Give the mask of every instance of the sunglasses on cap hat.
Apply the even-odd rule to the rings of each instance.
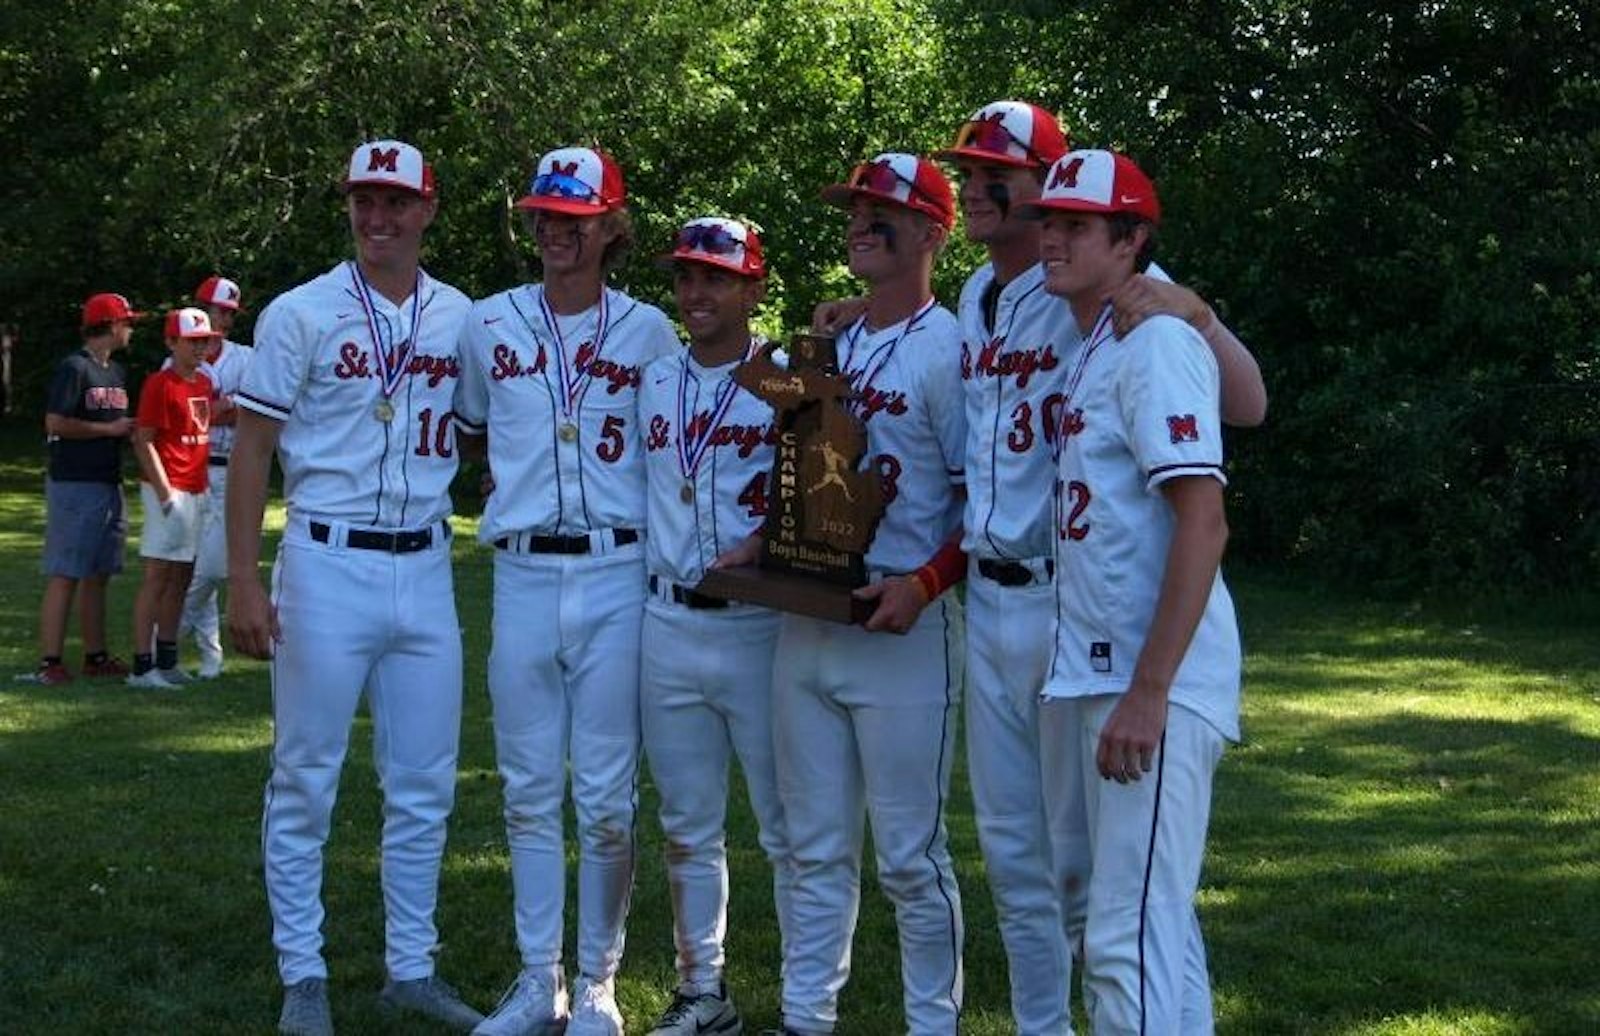
[[[1048,165],[1049,160],[1040,155],[1029,143],[1019,138],[1006,128],[1001,119],[977,119],[965,123],[959,131],[951,150],[957,152],[982,152],[1001,158],[1012,158],[1010,147],[1014,145],[1022,150],[1030,160],[1041,165]]]
[[[557,197],[595,203],[598,194],[593,187],[575,176],[558,172],[547,172],[534,177],[530,183],[528,194],[535,197]]]
[[[706,263],[748,276],[759,277],[764,275],[765,267],[759,235],[751,228],[718,218],[703,218],[688,223],[679,230],[671,253],[663,257],[666,262],[685,261]]]

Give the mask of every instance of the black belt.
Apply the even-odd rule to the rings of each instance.
[[[977,565],[980,574],[1003,586],[1013,587],[1030,585],[1035,582],[1035,573],[1030,567],[1020,562],[983,558],[978,560]],[[1045,573],[1045,580],[1053,579],[1055,565],[1053,559],[1046,559],[1044,563]]]
[[[520,536],[520,549],[527,553],[548,553],[574,555],[591,553],[591,538],[588,534],[569,536],[531,534]],[[640,535],[638,531],[624,528],[614,530],[613,537],[615,545],[619,547],[637,542]],[[507,536],[494,540],[494,546],[499,549],[509,550],[516,546],[519,536]]]
[[[208,456],[208,465],[213,466],[224,467],[228,465],[229,459],[225,454],[224,456]]]
[[[670,589],[670,597],[673,602],[691,609],[725,609],[729,607],[729,600],[700,593],[692,589],[673,583],[666,584]],[[658,593],[662,583],[652,574],[649,578],[649,588],[651,593]]]
[[[371,550],[397,554],[413,553],[431,548],[434,542],[435,526],[421,529],[389,532],[370,530],[351,529],[346,531],[343,545],[353,549]],[[332,535],[332,528],[326,523],[311,521],[308,526],[312,539],[320,543],[329,543]],[[448,523],[441,523],[442,531],[448,534]]]

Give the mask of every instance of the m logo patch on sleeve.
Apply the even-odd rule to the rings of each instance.
[[[1170,441],[1174,444],[1199,441],[1199,434],[1195,415],[1190,414],[1182,415],[1168,415],[1166,419],[1169,431]]]
[[[1096,672],[1107,673],[1112,672],[1112,646],[1110,642],[1093,642],[1090,646],[1089,656],[1092,670]]]

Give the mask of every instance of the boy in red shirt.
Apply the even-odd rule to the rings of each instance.
[[[168,312],[164,337],[171,356],[171,366],[148,376],[140,392],[133,448],[141,473],[141,493],[145,515],[140,552],[146,563],[134,607],[134,668],[127,684],[147,688],[173,688],[193,679],[177,668],[177,633],[183,602],[198,551],[200,527],[209,502],[207,469],[212,384],[199,367],[216,336],[205,311],[188,308]]]

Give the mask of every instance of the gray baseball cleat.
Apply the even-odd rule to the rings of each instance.
[[[716,993],[696,993],[693,986],[679,986],[672,1003],[647,1036],[741,1036],[743,1029],[742,1021],[724,985],[720,985]]]
[[[407,1012],[431,1018],[459,1032],[469,1032],[483,1020],[484,1016],[463,1002],[457,992],[442,979],[435,975],[415,980],[399,981],[390,980],[379,994],[379,1006],[387,1012]]]
[[[326,978],[307,978],[285,988],[282,1008],[278,1024],[278,1033],[284,1036],[333,1036],[334,1032],[327,992]]]

